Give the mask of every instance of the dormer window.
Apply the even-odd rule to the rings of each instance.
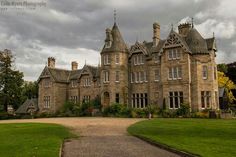
[[[76,80],[72,80],[71,85],[72,88],[77,87],[77,81]]]
[[[160,58],[158,54],[154,54],[154,61],[155,63],[159,63],[160,62]]]
[[[90,78],[85,78],[84,81],[84,86],[86,87],[91,86],[91,82]]]

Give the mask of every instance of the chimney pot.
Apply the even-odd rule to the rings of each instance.
[[[55,58],[53,57],[49,57],[48,60],[48,67],[53,68],[55,68]]]
[[[78,63],[75,61],[74,60],[71,64],[72,68],[72,70],[77,70],[78,68]]]

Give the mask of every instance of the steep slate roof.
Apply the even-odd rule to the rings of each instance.
[[[82,70],[80,69],[76,70],[74,70],[70,71],[69,81],[70,80],[78,79],[78,78]]]
[[[195,28],[191,28],[185,39],[193,55],[194,54],[205,54],[209,53],[208,50],[207,43],[206,41]]]
[[[68,70],[53,68],[48,67],[48,69],[51,75],[56,82],[67,83],[69,81],[70,71]]]
[[[34,111],[38,111],[39,107],[38,109],[38,99],[36,98],[32,98],[34,99],[28,99],[16,110],[16,114],[25,114],[29,113],[28,110],[29,109],[33,108],[34,109],[36,110]]]
[[[128,50],[127,46],[124,41],[118,27],[116,23],[115,22],[111,31],[112,39],[112,43],[110,48],[105,48],[105,44],[102,51],[103,52],[128,52]]]

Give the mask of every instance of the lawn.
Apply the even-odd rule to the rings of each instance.
[[[3,157],[58,157],[61,144],[62,144],[63,139],[75,136],[71,134],[68,129],[62,126],[54,124],[29,123],[22,123],[20,124],[0,124],[0,156]]]
[[[128,132],[133,135],[136,135],[144,137],[156,142],[164,144],[176,149],[200,155],[206,157],[229,157],[236,156],[236,120],[210,119],[153,119],[139,122],[133,125],[128,128]]]

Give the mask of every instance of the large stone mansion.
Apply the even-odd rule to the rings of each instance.
[[[175,109],[179,108],[181,103],[189,104],[192,110],[213,109],[219,109],[217,75],[217,69],[215,59],[217,53],[215,37],[204,39],[201,35],[194,27],[194,25],[189,23],[179,24],[177,33],[172,28],[166,39],[160,39],[160,26],[157,22],[153,24],[153,36],[151,42],[137,42],[129,48],[124,41],[116,23],[114,23],[112,29],[107,28],[104,46],[101,52],[101,65],[96,67],[88,65],[84,65],[83,69],[78,69],[78,62],[71,62],[71,70],[60,69],[56,68],[56,62],[54,57],[48,58],[48,64],[43,70],[38,80],[39,86],[39,93],[38,104],[40,112],[55,112],[67,101],[73,101],[77,103],[88,102],[94,99],[99,99],[103,107],[107,106],[116,102],[122,104],[135,108],[144,108],[150,104],[162,107],[165,102],[168,109]]]

